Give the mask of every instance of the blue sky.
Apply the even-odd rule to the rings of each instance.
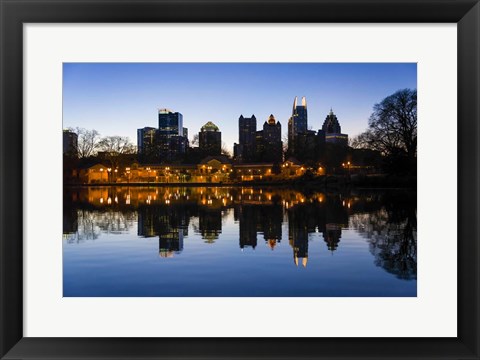
[[[238,139],[238,117],[242,114],[248,117],[255,114],[258,130],[272,113],[282,125],[282,134],[287,135],[287,122],[290,117],[295,96],[306,96],[308,112],[308,127],[314,130],[320,129],[331,107],[338,118],[343,132],[351,137],[357,135],[366,129],[373,106],[387,96],[400,89],[417,87],[417,67],[415,63],[188,63],[64,63],[63,68],[63,127],[79,127],[98,130],[102,136],[115,135],[127,136],[136,145],[136,129],[147,126],[158,127],[158,108],[168,108],[183,114],[184,126],[188,128],[190,140],[206,122],[211,121],[218,125],[222,133],[222,139],[230,150]]]

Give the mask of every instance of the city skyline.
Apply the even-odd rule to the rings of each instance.
[[[98,130],[102,136],[116,135],[127,136],[135,145],[137,129],[147,126],[155,127],[158,121],[158,109],[168,108],[183,115],[183,126],[188,128],[189,140],[209,121],[215,123],[222,133],[222,139],[228,150],[233,152],[233,144],[238,141],[238,116],[248,117],[256,115],[258,131],[272,113],[282,125],[282,138],[287,136],[287,126],[295,96],[306,97],[308,104],[308,129],[319,130],[331,108],[335,112],[345,132],[354,137],[365,130],[374,105],[395,91],[405,88],[416,89],[416,63],[313,64],[309,63],[163,63],[149,64],[137,63],[129,64],[65,63],[63,67],[64,73],[63,96],[63,128],[76,127]]]

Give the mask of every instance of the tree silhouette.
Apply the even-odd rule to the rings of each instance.
[[[75,132],[78,136],[78,143],[77,147],[78,153],[79,158],[87,158],[96,155],[99,145],[100,135],[98,131],[94,129],[90,130],[82,128],[77,127],[75,128],[69,128],[70,131]]]
[[[417,139],[417,90],[405,89],[398,91],[384,99],[379,104],[375,104],[372,115],[370,116],[368,129],[363,133],[356,137],[352,142],[352,146],[356,148],[366,148],[380,151],[386,158],[387,171],[392,172],[405,172],[416,173]]]

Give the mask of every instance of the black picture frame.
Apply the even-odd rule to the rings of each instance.
[[[115,1],[67,0],[0,0],[1,31],[0,96],[0,267],[0,358],[5,359],[45,359],[49,358],[76,359],[152,358],[173,359],[247,358],[252,359],[352,358],[413,359],[479,359],[479,220],[480,90],[480,5],[477,0],[265,0],[255,1],[223,0],[119,0]],[[23,23],[92,23],[105,23],[204,22],[320,22],[441,23],[457,23],[458,29],[458,289],[458,336],[454,338],[218,338],[29,338],[23,337],[23,125]]]

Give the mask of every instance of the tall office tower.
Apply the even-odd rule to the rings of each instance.
[[[246,162],[255,160],[256,146],[256,119],[254,115],[249,118],[245,118],[242,114],[239,118],[239,145],[237,153],[241,162]]]
[[[322,127],[322,132],[325,138],[325,142],[332,143],[344,146],[348,146],[348,134],[341,134],[341,127],[339,123],[336,115],[334,114],[332,108],[326,118]]]
[[[207,155],[212,155],[212,156],[221,154],[221,133],[218,127],[213,123],[209,121],[202,127],[199,133],[199,147],[202,154]]]
[[[63,130],[63,154],[64,156],[73,157],[78,157],[78,136],[76,133],[69,130]]]
[[[145,127],[137,130],[137,142],[138,160],[141,162],[152,162],[156,159],[157,155],[156,146],[156,135],[157,129],[152,127]]]
[[[160,162],[168,162],[184,154],[188,145],[188,140],[184,136],[187,130],[183,126],[183,117],[181,113],[173,112],[168,109],[160,109],[158,113],[158,123],[157,140],[159,151]]]
[[[282,150],[281,130],[281,126],[280,122],[276,121],[275,117],[271,114],[268,119],[263,126],[263,130],[261,136],[261,143],[260,150],[261,148],[260,160],[268,162],[282,162],[283,158]]]
[[[306,98],[302,96],[301,105],[297,105],[297,97],[295,97],[292,111],[292,115],[288,122],[288,146],[290,155],[296,155],[296,140],[299,134],[307,134],[307,109]]]

